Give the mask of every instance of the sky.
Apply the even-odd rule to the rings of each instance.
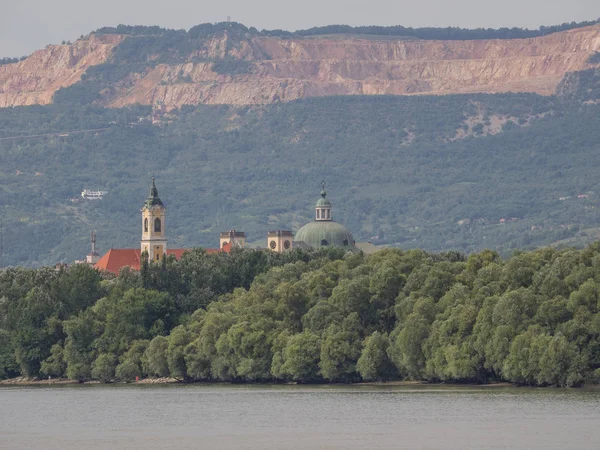
[[[456,26],[467,28],[516,26],[530,28],[574,21],[595,20],[600,18],[600,0],[374,0],[212,0],[82,0],[0,0],[0,58],[26,55],[49,44],[58,44],[65,40],[73,40],[103,26],[115,26],[121,23],[131,25],[159,25],[166,28],[187,29],[200,23],[225,21],[229,17],[234,21],[261,29],[278,29],[293,30],[333,24],[364,25],[399,25],[416,27],[429,26],[441,27]]]

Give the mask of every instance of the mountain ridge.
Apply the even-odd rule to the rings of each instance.
[[[81,91],[87,93],[83,102],[112,107],[122,107],[134,104],[153,105],[162,104],[168,111],[186,105],[210,104],[251,105],[291,101],[301,98],[340,95],[429,95],[467,93],[533,92],[542,95],[552,95],[567,73],[585,70],[598,65],[592,58],[600,49],[600,23],[541,36],[521,39],[433,40],[408,40],[404,37],[386,36],[379,37],[267,36],[235,26],[210,31],[194,28],[187,33],[168,30],[159,35],[118,34],[118,27],[109,33],[100,30],[72,44],[49,46],[16,63],[0,65],[0,107],[7,107],[60,102],[81,102]]]

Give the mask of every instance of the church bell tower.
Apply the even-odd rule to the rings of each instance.
[[[147,252],[149,261],[160,261],[165,257],[167,250],[167,245],[165,221],[165,208],[158,195],[154,177],[153,177],[150,193],[141,210],[142,216],[142,228],[141,253]]]

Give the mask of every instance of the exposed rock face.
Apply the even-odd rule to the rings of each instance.
[[[20,106],[38,104],[47,104],[51,103],[54,92],[62,87],[69,86],[79,81],[88,67],[105,62],[110,55],[113,49],[123,38],[117,35],[97,36],[93,35],[88,38],[77,41],[73,44],[63,45],[49,45],[45,49],[37,51],[24,60],[14,64],[0,65],[0,107]]]
[[[164,103],[168,109],[187,104],[262,104],[315,96],[348,95],[396,95],[474,93],[527,92],[549,95],[554,93],[558,84],[566,73],[589,68],[588,58],[600,49],[600,24],[536,38],[512,40],[440,41],[336,37],[321,37],[298,39],[283,39],[272,37],[252,37],[229,46],[226,36],[211,39],[186,59],[191,62],[170,65],[160,64],[142,74],[135,74],[114,86],[101,102],[115,108],[136,103],[147,104]],[[0,67],[0,106],[8,106],[50,102],[54,91],[77,81],[87,66],[104,62],[112,49],[123,37],[112,35],[80,41],[71,46],[53,46],[35,53],[25,61]],[[214,62],[192,62],[201,59],[247,61],[241,71],[215,70]]]

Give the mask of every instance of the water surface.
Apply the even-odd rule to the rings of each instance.
[[[600,390],[561,390],[557,389],[360,386],[231,386],[227,385],[125,386],[77,386],[23,387],[0,388],[0,449],[108,449],[460,449],[600,449]]]

